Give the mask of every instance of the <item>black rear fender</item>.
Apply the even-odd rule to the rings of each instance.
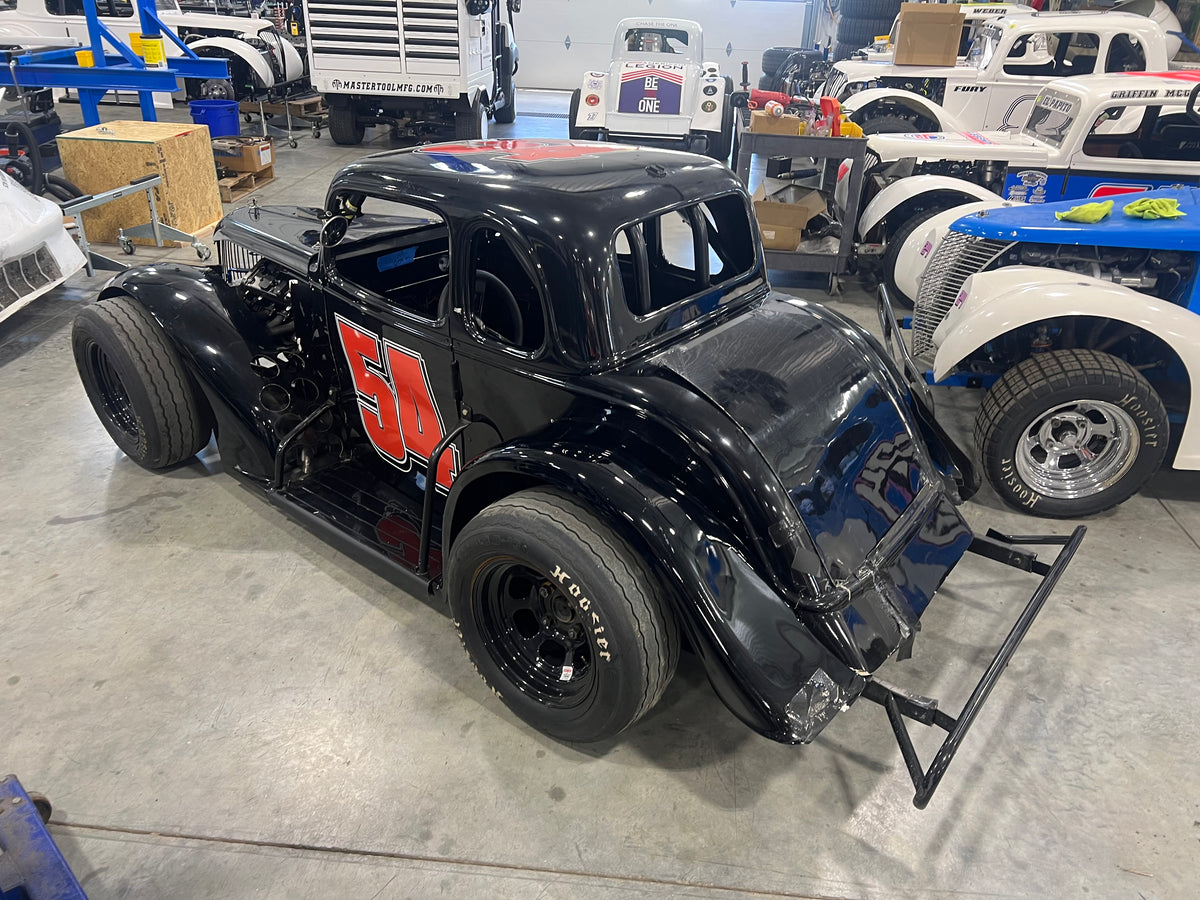
[[[817,640],[782,597],[760,578],[717,523],[710,521],[702,511],[687,509],[669,484],[648,473],[632,474],[602,451],[589,447],[566,447],[558,443],[554,448],[511,446],[484,454],[461,473],[447,499],[443,552],[447,554],[459,529],[481,508],[510,493],[538,485],[559,489],[611,525],[645,560],[665,590],[680,625],[703,662],[714,689],[733,713],[762,735],[785,743],[811,739],[827,719],[808,729],[801,738],[788,714],[789,701],[824,681],[821,671],[837,686],[838,708],[858,695],[865,683]]]

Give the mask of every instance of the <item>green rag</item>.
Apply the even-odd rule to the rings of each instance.
[[[1187,215],[1178,209],[1178,200],[1171,198],[1143,198],[1124,205],[1124,211],[1127,216],[1145,219],[1172,219]]]
[[[1066,212],[1056,212],[1055,217],[1059,220],[1092,224],[1099,222],[1110,215],[1113,205],[1112,199],[1102,202],[1093,202],[1073,207]]]

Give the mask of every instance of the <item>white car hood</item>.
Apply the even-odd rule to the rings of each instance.
[[[871,135],[868,146],[883,162],[907,158],[932,159],[1000,160],[1025,165],[1045,165],[1049,159],[1049,148],[1035,140],[1022,134],[995,131],[967,132],[889,134]]]
[[[876,60],[843,60],[833,65],[833,71],[841,73],[848,78],[849,83],[861,82],[888,76],[931,78],[964,78],[964,69],[969,77],[973,67],[962,64],[955,66],[930,67],[920,66],[895,66],[891,58]],[[830,79],[834,77],[831,72]]]

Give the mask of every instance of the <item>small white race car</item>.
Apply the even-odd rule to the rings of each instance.
[[[0,321],[62,283],[85,264],[84,256],[64,229],[62,211],[57,204],[29,192],[0,170],[0,216],[9,226],[0,233]]]
[[[701,152],[721,161],[727,159],[732,147],[734,112],[728,100],[733,90],[732,78],[721,75],[719,64],[703,61],[702,29],[698,22],[683,19],[625,18],[617,24],[612,62],[607,72],[586,71],[581,87],[572,94],[569,119],[569,136],[576,140],[608,140]]]
[[[844,60],[835,64],[817,93],[839,99],[843,111],[868,134],[891,132],[945,132],[977,130],[1018,131],[1025,120],[1041,87],[1056,78],[1101,73],[1165,71],[1180,42],[1153,18],[1122,12],[1080,11],[1010,15],[982,24],[965,57],[952,66],[899,66],[888,60]]]

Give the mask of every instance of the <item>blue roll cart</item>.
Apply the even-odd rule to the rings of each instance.
[[[51,812],[50,802],[40,795],[27,793],[15,775],[10,774],[0,780],[0,900],[87,900],[86,895],[46,828]]]

